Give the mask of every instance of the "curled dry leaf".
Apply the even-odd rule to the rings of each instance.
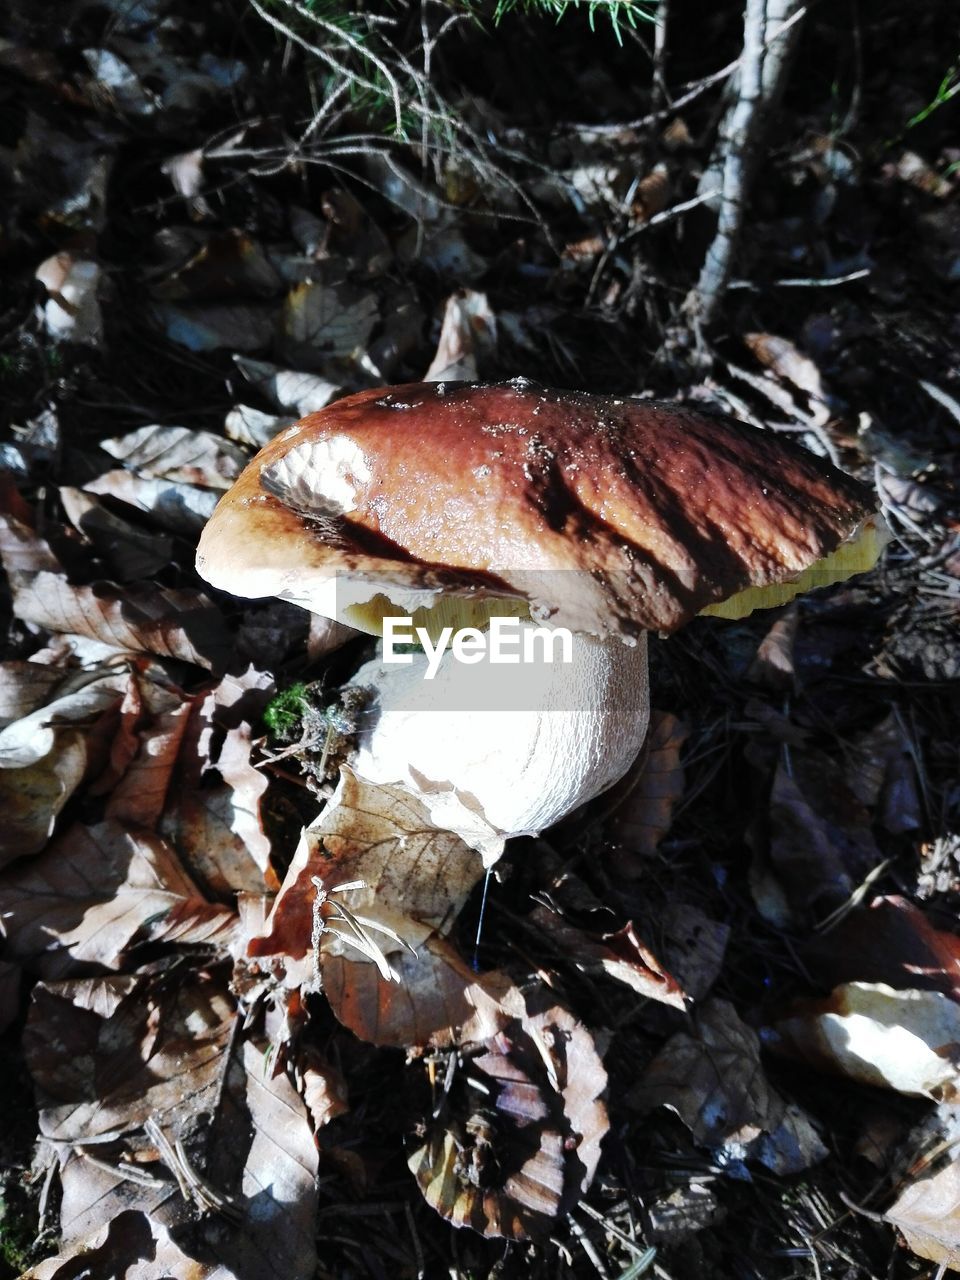
[[[115,716],[133,679],[128,671],[102,668],[94,672],[77,672],[60,681],[53,700],[0,730],[0,804],[5,818],[0,829],[0,865],[20,856],[40,850],[52,833],[57,817],[83,779],[98,772],[108,760],[105,720],[115,725]]]
[[[224,422],[224,430],[230,439],[238,443],[260,450],[275,436],[295,422],[294,418],[287,416],[278,416],[244,404],[239,404],[226,415]]]
[[[861,1083],[888,1088],[910,1095],[951,1102],[960,1097],[960,1071],[956,1059],[956,1048],[960,1040],[960,1005],[938,991],[896,990],[879,983],[850,982],[837,987],[826,1000],[801,1001],[790,1016],[776,1022],[767,1038],[769,1047]]]
[[[55,666],[33,661],[11,661],[0,663],[0,728],[4,728],[13,721],[28,715],[46,703],[51,693],[64,678],[64,672]]]
[[[320,914],[319,957],[322,983],[335,1015],[358,1036],[376,1044],[402,1046],[449,1043],[470,1014],[465,993],[476,977],[442,935],[447,932],[483,871],[479,856],[453,834],[433,828],[421,804],[401,789],[368,784],[344,767],[336,793],[318,820],[306,829],[262,935],[250,940],[250,957],[280,956],[297,961],[308,955],[313,946],[316,910]]]
[[[212,893],[230,895],[239,891],[258,892],[278,885],[269,864],[270,842],[264,830],[260,804],[269,782],[253,762],[250,724],[243,722],[224,730],[217,688],[194,701],[184,722],[173,712],[162,727],[155,748],[162,753],[162,772],[157,759],[148,754],[138,757],[138,771],[147,774],[154,796],[158,794],[165,775],[170,779],[164,788],[165,802],[158,829],[173,844],[194,876]],[[127,797],[136,801],[136,788],[126,788]]]
[[[121,437],[104,440],[100,446],[127,468],[144,476],[220,490],[227,490],[240,473],[248,460],[243,450],[226,439],[208,432],[173,426],[148,425],[137,429]]]
[[[251,941],[250,954],[257,956],[285,953],[297,959],[309,953],[313,926],[314,876],[329,890],[348,882],[363,881],[363,888],[353,891],[346,901],[350,911],[398,934],[407,945],[415,948],[433,932],[446,933],[482,872],[481,858],[452,833],[438,830],[431,824],[422,805],[402,789],[365,783],[345,767],[335,794],[320,817],[305,832],[270,916],[265,936]],[[330,934],[324,937],[323,956],[344,954],[344,945]],[[381,934],[384,951],[392,956],[404,947]],[[358,953],[347,947],[346,956],[355,960]]]
[[[530,913],[529,920],[546,934],[564,957],[585,972],[605,974],[629,986],[640,995],[682,1009],[686,1008],[685,993],[671,974],[638,936],[632,921],[616,932],[597,936],[573,926],[556,913],[539,905]]]
[[[446,302],[438,347],[424,380],[436,382],[447,380],[476,380],[478,376],[477,355],[489,355],[496,342],[496,320],[485,294],[469,290],[450,295]]]
[[[800,390],[806,392],[813,400],[822,402],[825,397],[822,381],[818,367],[809,357],[801,353],[789,339],[766,333],[750,333],[744,335],[744,342],[761,363],[778,377],[791,383]]]
[[[549,1228],[550,1221],[574,1204],[593,1179],[608,1121],[600,1096],[606,1085],[606,1074],[589,1032],[566,1010],[550,1003],[550,995],[543,987],[527,994],[489,977],[478,981],[467,994],[476,1013],[464,1033],[469,1042],[459,1071],[434,1121],[429,1123],[425,1143],[412,1154],[408,1162],[427,1201],[456,1226],[469,1226],[485,1235],[523,1239]]]
[[[960,1160],[955,1159],[938,1172],[919,1179],[908,1185],[884,1216],[902,1233],[909,1248],[917,1255],[954,1271],[960,1270]]]
[[[8,872],[3,881],[3,911],[0,922],[8,953],[53,979],[61,977],[87,964],[119,969],[127,950],[140,943],[153,942],[225,948],[230,945],[236,919],[229,908],[207,902],[181,867],[173,850],[160,838],[146,832],[130,832],[114,821],[90,827],[76,824],[52,842],[40,856]]]

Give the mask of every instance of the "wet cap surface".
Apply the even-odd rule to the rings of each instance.
[[[372,587],[522,596],[536,616],[583,631],[630,636],[643,629],[672,632],[708,605],[744,589],[788,580],[826,555],[852,534],[874,507],[868,490],[833,466],[775,434],[679,405],[553,390],[520,379],[502,383],[426,383],[368,390],[339,401],[288,429],[257,455],[216,510],[202,537],[197,568],[215,585],[239,595],[280,595],[303,602],[337,574],[369,579]]]

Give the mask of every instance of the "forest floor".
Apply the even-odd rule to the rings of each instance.
[[[734,272],[719,319],[701,334],[683,319],[716,219],[699,193],[742,29],[738,6],[671,5],[662,90],[652,90],[649,28],[614,30],[606,13],[501,19],[438,3],[344,6],[131,0],[35,5],[9,0],[0,19],[0,392],[0,626],[0,1110],[0,1276],[70,1277],[549,1277],[903,1280],[960,1268],[960,734],[960,310],[960,144],[956,32],[948,5],[810,6],[782,102],[763,138]],[[334,693],[368,651],[360,640],[339,649],[293,605],[235,599],[208,589],[192,567],[196,538],[217,499],[259,445],[301,414],[363,387],[440,378],[517,378],[590,391],[686,400],[788,435],[871,485],[894,537],[872,573],[740,622],[704,618],[651,648],[654,732],[619,809],[602,800],[539,840],[512,841],[490,884],[479,949],[476,991],[468,985],[482,886],[464,872],[430,941],[437,973],[458,975],[484,1028],[445,1044],[413,976],[403,1011],[373,964],[326,955],[323,994],[312,991],[311,921],[263,923],[307,827],[349,841],[355,813],[375,807],[383,845],[402,847],[412,819],[402,799],[345,792],[318,762]],[[549,1155],[561,1188],[552,1203],[527,1200],[510,1172]],[[536,1104],[517,1124],[495,1106],[510,1070],[524,1072]],[[577,1054],[576,1088],[565,1088],[549,1046],[562,1031]],[[320,711],[288,690],[323,690]],[[460,849],[434,850],[448,871]]]

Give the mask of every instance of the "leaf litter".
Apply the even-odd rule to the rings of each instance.
[[[61,1184],[60,1253],[25,1274],[64,1278],[84,1268],[125,1277],[422,1273],[438,1259],[461,1272],[639,1273],[653,1241],[665,1275],[741,1266],[742,1214],[775,1206],[778,1225],[754,1228],[771,1278],[799,1252],[839,1266],[837,1177],[868,1194],[850,1153],[877,1134],[863,1082],[946,1123],[956,1075],[956,758],[945,682],[956,675],[955,380],[934,358],[936,340],[900,324],[909,307],[882,235],[845,270],[866,293],[784,288],[810,305],[771,307],[748,280],[713,377],[674,380],[653,362],[650,387],[733,410],[874,477],[897,540],[883,575],[759,620],[691,631],[653,655],[663,702],[642,767],[592,812],[509,856],[489,882],[485,931],[475,943],[481,868],[455,836],[431,830],[413,800],[270,748],[262,713],[275,690],[308,673],[335,687],[344,676],[343,632],[293,618],[291,609],[211,597],[191,574],[191,544],[221,494],[268,434],[344,392],[392,379],[537,375],[563,386],[598,381],[634,392],[637,349],[659,347],[671,288],[641,245],[696,175],[700,117],[678,113],[649,143],[632,127],[605,136],[558,119],[551,154],[522,185],[510,169],[537,133],[474,94],[475,155],[457,137],[407,167],[394,141],[316,165],[335,138],[321,117],[299,160],[296,204],[266,169],[290,156],[278,102],[240,125],[223,113],[257,91],[235,48],[205,52],[199,23],[165,0],[148,0],[48,39],[12,5],[17,37],[0,51],[24,107],[11,129],[11,235],[30,280],[11,368],[42,368],[0,456],[8,658],[0,666],[0,785],[3,789],[0,1022],[14,1025],[37,1091],[41,1147]],[[768,168],[813,199],[808,221],[758,208],[753,252],[785,276],[808,269],[842,281],[841,249],[862,236],[847,207],[870,165],[825,132]],[[947,1137],[932,1164],[899,1159],[883,1185],[885,1218],[921,1258],[957,1266],[957,1166]],[[918,134],[874,175],[915,205],[925,271],[956,278],[952,161],[932,165]],[[124,207],[134,151],[165,191]],[[502,1256],[436,1226],[441,1219],[514,1244]],[[123,219],[149,250],[132,265],[116,258]],[[614,71],[604,69],[582,98],[618,102]],[[877,1257],[880,1225],[862,1218],[863,1256]],[[888,1115],[889,1143],[907,1142],[907,1112]],[[915,403],[897,369],[917,366]]]

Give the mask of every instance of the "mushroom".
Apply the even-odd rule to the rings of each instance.
[[[640,750],[648,719],[646,632],[671,633],[700,612],[740,615],[872,567],[884,541],[868,490],[827,462],[773,434],[687,406],[555,390],[518,378],[504,383],[428,383],[367,390],[340,400],[287,429],[258,454],[221,501],[200,540],[196,567],[213,585],[239,596],[276,596],[372,633],[418,630],[425,652],[385,655],[363,667],[353,682],[374,692],[376,702],[359,738],[355,769],[370,781],[401,783],[422,798],[437,825],[456,831],[492,864],[509,836],[542,830],[622,778]],[[476,656],[477,638],[509,630],[520,650],[535,633],[570,633],[570,661],[503,666]],[[437,658],[441,640],[463,628],[475,648]]]

